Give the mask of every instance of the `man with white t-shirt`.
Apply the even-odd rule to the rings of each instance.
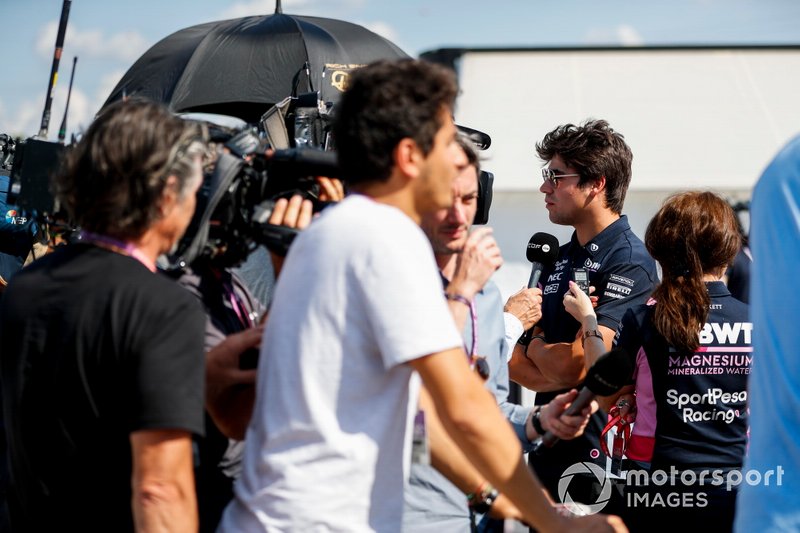
[[[338,106],[334,130],[341,169],[353,194],[325,212],[298,237],[288,255],[274,295],[259,362],[256,406],[245,440],[243,473],[221,523],[221,531],[400,531],[404,488],[408,476],[412,424],[421,377],[449,434],[480,471],[521,509],[524,519],[544,531],[586,526],[601,531],[623,526],[617,519],[595,516],[572,520],[557,515],[523,462],[518,441],[490,395],[470,369],[446,302],[430,245],[418,225],[422,214],[449,206],[459,155],[451,113],[457,90],[452,73],[442,67],[419,61],[377,62],[355,72]]]

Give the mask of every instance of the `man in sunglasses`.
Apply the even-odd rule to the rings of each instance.
[[[460,134],[456,140],[465,158],[452,185],[453,203],[450,207],[425,214],[420,225],[431,243],[444,287],[448,294],[463,296],[464,300],[457,298],[447,299],[451,314],[464,338],[464,348],[472,367],[495,397],[499,407],[512,426],[524,450],[528,452],[538,435],[533,416],[549,429],[578,392],[573,390],[553,401],[544,412],[514,404],[508,400],[509,385],[503,312],[504,305],[498,288],[489,278],[502,265],[503,259],[490,228],[480,228],[470,232],[478,208],[480,161],[472,141]],[[445,450],[440,444],[443,436],[431,437],[433,463],[439,467],[447,460],[450,466],[440,471],[430,465],[412,463],[409,485],[405,492],[403,530],[412,532],[467,531],[470,521],[482,531],[503,531],[503,521],[499,518],[519,516],[502,495],[487,506],[477,490],[484,478],[470,465],[453,461],[454,450]],[[521,322],[529,321],[524,317],[530,311],[540,316],[541,289],[524,289],[525,295],[515,295],[515,309]],[[582,432],[590,416],[588,409],[583,416],[563,417],[555,430],[560,438],[571,439]],[[429,422],[435,411],[424,393],[421,405]],[[494,519],[485,514],[488,506]]]
[[[536,392],[536,404],[545,404],[559,392],[579,385],[587,373],[582,342],[589,336],[600,336],[609,350],[623,314],[628,307],[646,302],[657,281],[656,266],[641,240],[632,232],[622,208],[631,177],[632,154],[622,135],[614,131],[605,120],[590,120],[581,125],[566,124],[555,128],[536,146],[538,156],[548,164],[542,171],[543,182],[539,189],[544,195],[550,221],[556,224],[572,226],[575,230],[569,242],[561,247],[555,264],[543,272],[540,279],[543,286],[542,317],[535,327],[529,345],[515,347],[509,366],[511,379]],[[606,413],[598,410],[581,438],[558,444],[541,455],[529,455],[530,463],[554,498],[558,499],[558,483],[565,470],[575,463],[593,461],[605,469],[606,457],[601,451],[599,438],[606,423]],[[564,310],[563,299],[577,268],[585,270],[597,300],[598,329],[582,332],[579,323]],[[569,494],[576,502],[596,504],[600,485],[594,475],[576,476],[569,485]],[[613,497],[605,511],[618,512],[621,501]]]

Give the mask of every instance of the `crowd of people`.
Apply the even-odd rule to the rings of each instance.
[[[452,71],[420,60],[378,61],[355,71],[336,109],[332,127],[343,183],[320,176],[322,199],[334,204],[317,215],[301,196],[277,200],[268,222],[300,230],[286,257],[270,256],[277,283],[265,307],[228,263],[206,254],[168,276],[156,266],[190,227],[204,173],[216,156],[203,124],[175,117],[159,104],[131,99],[105,108],[67,157],[54,181],[55,193],[81,234],[13,274],[0,302],[3,530],[26,532],[75,528],[87,531],[503,531],[507,520],[516,520],[536,531],[715,530],[793,531],[800,528],[797,495],[790,489],[800,460],[792,443],[800,394],[790,347],[788,290],[776,286],[791,273],[791,260],[768,278],[758,266],[766,253],[799,243],[797,141],[787,148],[765,174],[753,202],[753,314],[724,284],[743,246],[741,225],[729,203],[712,192],[688,191],[668,198],[648,226],[643,242],[632,232],[623,209],[634,157],[623,136],[602,119],[558,126],[535,145],[544,166],[540,188],[551,223],[575,229],[553,263],[545,266],[538,287],[525,288],[504,301],[491,277],[504,262],[490,227],[473,227],[481,192],[479,152],[452,122],[458,89]],[[617,393],[584,402],[586,374],[611,349],[623,352],[633,370]],[[508,400],[512,381],[537,393],[535,406],[523,406]],[[588,289],[574,283],[579,272],[588,278]],[[540,446],[543,437],[559,439],[554,446]]]

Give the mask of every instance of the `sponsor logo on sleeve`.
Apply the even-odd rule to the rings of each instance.
[[[635,286],[635,280],[615,274],[609,274],[609,281],[625,285],[631,287]]]

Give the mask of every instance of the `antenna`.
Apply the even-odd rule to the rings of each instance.
[[[59,63],[62,52],[64,40],[71,3],[71,0],[64,0],[62,7],[61,17],[58,30],[53,61],[46,95],[45,104],[39,133],[38,137],[46,140],[50,119],[53,89],[57,81]]]
[[[58,139],[59,143],[63,145],[66,135],[67,117],[69,106],[74,76],[77,60],[77,56],[74,56],[73,63],[69,85],[63,119],[60,127],[58,135]]]

